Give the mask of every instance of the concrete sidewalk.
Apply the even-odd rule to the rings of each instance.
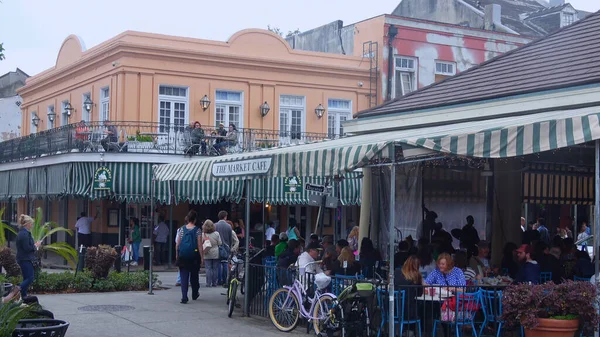
[[[242,309],[236,309],[232,318],[227,318],[227,307],[225,303],[224,288],[205,288],[203,276],[201,280],[200,298],[196,301],[191,301],[191,289],[189,304],[180,304],[181,294],[180,288],[174,286],[177,274],[173,272],[164,272],[158,274],[164,286],[171,289],[154,291],[155,295],[149,295],[145,292],[130,292],[42,295],[38,296],[41,304],[55,314],[56,318],[71,322],[67,335],[68,337],[117,336],[171,337],[226,336],[257,336],[266,337],[287,335],[278,331],[267,318],[242,317]],[[306,335],[302,326],[289,336]]]

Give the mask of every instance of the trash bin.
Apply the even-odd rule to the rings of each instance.
[[[144,270],[149,270],[150,268],[151,259],[150,254],[150,246],[144,246],[143,249],[143,256]]]

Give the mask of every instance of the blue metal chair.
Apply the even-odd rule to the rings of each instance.
[[[406,325],[415,325],[418,332],[418,336],[422,337],[421,323],[421,319],[409,320],[404,319],[405,300],[406,294],[405,290],[400,291],[394,291],[394,324],[399,326],[399,336],[402,336],[404,327]],[[388,292],[378,288],[377,291],[377,298],[378,306],[381,311],[381,322],[377,337],[380,337],[385,326],[388,322],[388,318],[387,308],[389,305],[388,296]],[[393,337],[394,334],[387,334]]]
[[[502,329],[504,323],[501,318],[502,314],[502,291],[486,290],[480,290],[481,301],[482,305],[482,310],[484,314],[484,321],[481,326],[480,332],[480,336],[483,336],[484,329],[491,323],[493,324],[497,324],[497,332],[496,337],[500,337]]]
[[[542,284],[552,280],[552,272],[541,272],[540,274],[539,283]]]
[[[332,293],[333,293],[337,296],[339,296],[342,291],[347,287],[352,285],[355,282],[361,279],[363,279],[362,275],[350,276],[349,276],[337,274],[332,278]]]
[[[592,277],[582,277],[574,276],[574,281],[582,281],[589,282],[591,278]]]
[[[481,300],[481,295],[480,291],[470,293],[457,293],[455,296],[455,307],[453,309],[455,313],[455,319],[450,321],[445,321],[438,319],[434,321],[433,336],[437,336],[437,330],[438,324],[443,325],[448,325],[455,328],[456,335],[457,337],[461,336],[463,326],[471,326],[473,336],[476,337],[478,336],[474,320],[480,306]]]

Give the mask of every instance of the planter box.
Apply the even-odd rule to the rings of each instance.
[[[23,319],[25,320],[20,320],[18,325],[13,332],[12,337],[40,337],[45,336],[62,337],[66,336],[66,333],[69,326],[68,322],[62,320],[50,319]]]
[[[579,327],[579,323],[580,323],[578,319],[572,320],[564,320],[548,319],[538,318],[539,324],[535,329],[524,329],[526,337],[574,337]]]
[[[0,297],[4,297],[8,295],[12,290],[13,288],[13,284],[9,283],[4,283],[4,293],[0,294]]]

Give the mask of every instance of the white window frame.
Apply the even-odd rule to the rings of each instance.
[[[57,115],[54,116],[54,121],[50,121],[49,117],[48,119],[48,115],[51,111],[55,111],[53,112],[56,113],[54,105],[49,105],[47,108],[47,116],[48,128],[46,129],[51,129],[55,128],[56,119]]]
[[[405,93],[403,89],[403,95],[413,91],[417,90],[418,86],[418,59],[414,57],[405,56],[399,55],[394,55],[394,72],[392,75],[392,93],[391,97],[396,99],[396,85],[397,87],[396,78],[396,72],[398,71],[408,73],[412,73],[412,85],[413,87],[411,91]],[[403,59],[412,60],[414,68],[403,67],[401,66],[397,66],[399,60]]]
[[[441,61],[436,60],[435,63],[435,74],[438,75],[448,76],[452,76],[456,75],[456,64],[455,62]],[[445,70],[443,69],[439,71],[438,69],[438,65],[441,65],[442,69],[445,66],[452,66],[452,70],[451,72],[447,71],[447,67]]]
[[[561,28],[564,27],[568,26],[576,22],[576,15],[572,13],[561,12]]]
[[[105,121],[110,120],[110,88],[111,87],[107,86],[100,89],[100,93],[99,98],[100,96],[99,105],[99,115],[98,117],[100,122],[104,122]]]
[[[29,133],[37,133],[38,129],[38,125],[37,127],[33,122],[33,118],[38,115],[36,111],[32,111],[30,115],[31,127],[31,132]],[[38,122],[39,124],[39,121]]]
[[[89,98],[91,102],[91,92],[87,92],[83,94],[82,95],[82,102],[81,106],[82,116],[82,120],[83,120],[89,123],[91,120],[91,116],[93,109],[88,113],[85,109],[85,103],[87,98]]]
[[[68,125],[69,120],[68,111],[66,110],[68,106],[69,102],[68,100],[65,100],[61,102],[61,107],[60,122],[60,126],[64,126]]]
[[[279,97],[279,121],[278,125],[281,137],[290,139],[297,140],[297,138],[292,137],[291,130],[292,121],[291,110],[301,110],[302,112],[300,136],[300,139],[303,138],[306,128],[306,96],[281,94]],[[302,98],[302,105],[286,105],[282,103],[282,99],[286,97]],[[281,130],[281,116],[284,111],[287,112],[289,111],[289,130]]]
[[[189,87],[183,86],[164,84],[160,84],[158,87],[158,91],[160,94],[160,87],[169,87],[173,88],[184,89],[186,93],[185,97],[181,96],[167,95],[163,95],[159,94],[158,98],[157,121],[159,121],[158,132],[163,133],[171,131],[174,131],[175,125],[175,117],[174,115],[175,103],[181,103],[185,104],[184,119],[183,124],[179,126],[182,130],[190,124],[189,119],[189,110],[190,112],[189,100],[190,92]],[[161,118],[160,113],[160,105],[161,101],[170,102],[171,104],[170,119],[169,126],[161,131],[161,127],[163,126],[160,122]]]
[[[344,134],[337,134],[340,129],[341,125],[341,121],[339,117],[342,115],[346,115],[346,120],[350,120],[353,118],[352,113],[352,100],[335,98],[329,98],[327,102],[327,136],[330,137],[332,136],[329,131],[329,118],[330,114],[335,114],[334,121],[335,135],[334,133],[333,138],[338,138],[344,136]],[[347,109],[333,108],[329,106],[331,101],[345,101],[349,103],[349,108]]]
[[[243,128],[244,122],[244,92],[242,91],[222,89],[215,89],[215,98],[214,111],[213,109],[214,115],[215,127],[218,128],[217,113],[217,108],[220,104],[225,106],[225,110],[224,112],[226,121],[224,122],[226,130],[231,122],[229,120],[229,110],[228,112],[230,106],[235,106],[239,107],[240,114],[239,117],[239,125],[235,123],[237,129],[239,130]],[[221,92],[240,93],[240,101],[228,100],[222,100],[217,99],[217,92]]]

